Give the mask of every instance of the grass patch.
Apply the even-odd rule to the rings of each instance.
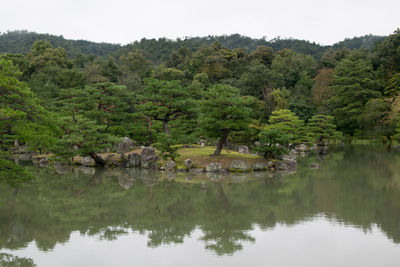
[[[193,148],[183,148],[177,151],[181,155],[177,158],[177,162],[180,163],[187,159],[191,159],[195,167],[199,167],[204,168],[209,164],[213,162],[217,162],[221,164],[224,168],[228,167],[233,160],[241,160],[249,164],[249,165],[257,162],[264,161],[263,157],[257,155],[245,154],[230,150],[222,149],[221,155],[215,156],[211,156],[215,150],[215,147],[211,146],[202,147],[198,146]]]

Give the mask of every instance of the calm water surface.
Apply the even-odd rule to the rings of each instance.
[[[186,174],[154,173],[132,169],[96,170],[88,168],[80,168],[72,170],[67,167],[47,168],[28,167],[36,177],[34,181],[17,190],[0,185],[0,266],[110,266],[353,266],[400,266],[400,152],[388,152],[384,148],[368,147],[351,147],[330,152],[324,160],[312,156],[301,160],[297,172],[276,174],[260,173],[223,176],[190,176]],[[313,162],[319,162],[320,170],[314,170],[308,167]]]

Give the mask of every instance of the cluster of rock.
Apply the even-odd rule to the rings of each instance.
[[[183,166],[179,166],[173,161],[167,161],[165,166],[159,166],[158,157],[153,147],[142,147],[141,153],[130,152],[136,148],[134,142],[131,138],[124,137],[121,141],[115,145],[115,149],[116,153],[98,154],[107,166],[111,166],[129,168],[157,169],[161,170],[194,173],[221,173],[232,172],[236,173],[240,172],[261,171],[295,171],[297,167],[296,156],[302,156],[310,149],[305,145],[300,145],[289,153],[278,160],[264,161],[255,162],[251,164],[243,160],[234,160],[227,166],[223,166],[218,162],[209,163],[205,168],[200,168],[195,166],[191,159],[184,159]],[[37,165],[43,167],[48,165],[49,161],[46,155],[36,155],[32,153],[27,153],[26,148],[18,144],[15,154],[25,155]],[[85,167],[93,167],[97,164],[94,159],[90,156],[79,159],[78,165]],[[240,146],[236,149],[241,153],[248,154],[249,150],[247,146]],[[319,167],[317,163],[309,167],[316,169]]]

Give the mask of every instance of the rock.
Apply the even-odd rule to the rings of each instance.
[[[217,163],[213,162],[206,166],[206,172],[221,172],[223,171],[222,167],[220,163]]]
[[[116,146],[116,153],[125,153],[130,151],[134,149],[135,148],[134,143],[134,141],[128,137],[123,137],[121,142],[117,143]]]
[[[249,170],[249,167],[247,163],[241,160],[233,160],[229,166],[229,171],[238,172],[245,172]]]
[[[267,164],[268,168],[270,168],[274,166],[274,162],[273,161],[269,161]]]
[[[80,160],[79,159],[79,163],[78,161],[79,165],[85,166],[88,167],[92,167],[96,165],[95,161],[90,157],[88,156],[89,157],[85,157]]]
[[[43,167],[49,165],[49,161],[45,158],[41,159],[40,159],[38,163],[39,163],[39,166]]]
[[[185,159],[184,162],[185,167],[188,169],[190,169],[192,166],[192,161],[189,159]]]
[[[276,170],[287,170],[291,171],[296,170],[297,166],[297,162],[295,160],[291,159],[287,159],[280,161],[276,162],[274,166]]]
[[[189,173],[196,174],[204,173],[205,170],[202,168],[191,168],[193,169],[189,169]]]
[[[159,168],[160,171],[165,171],[166,169],[166,167],[164,166],[162,166],[160,167]]]
[[[267,169],[268,169],[268,165],[264,162],[258,162],[251,165],[251,166],[254,171],[263,171]]]
[[[205,147],[205,143],[203,142],[201,142],[201,147],[204,148]]]
[[[127,168],[134,167],[139,167],[141,164],[141,156],[137,153],[130,153],[126,159],[126,160],[123,161],[122,166]]]
[[[186,168],[178,167],[177,170],[177,172],[187,172],[187,169]]]
[[[238,149],[239,154],[240,153],[249,154],[249,148],[246,146],[239,146]]]
[[[157,167],[156,162],[158,158],[153,147],[144,147],[141,154],[141,166],[142,168],[153,169],[157,169]]]
[[[167,161],[166,166],[166,170],[175,170],[176,166],[176,165],[175,161]]]
[[[311,163],[310,166],[310,168],[315,169],[319,169],[319,164],[317,163]]]
[[[307,145],[305,144],[301,144],[297,146],[296,147],[295,149],[297,150],[295,151],[304,152],[307,150]]]

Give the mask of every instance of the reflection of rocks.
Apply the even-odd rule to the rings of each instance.
[[[222,167],[220,163],[213,162],[206,166],[206,172],[221,172],[223,171]]]
[[[229,171],[238,172],[244,172],[249,171],[249,167],[247,163],[241,160],[233,160],[229,166]]]
[[[84,174],[90,175],[94,175],[96,173],[96,169],[91,167],[83,166],[79,166],[74,169],[74,170],[78,172],[80,172]]]
[[[238,174],[234,174],[230,176],[231,181],[236,182],[234,183],[238,183],[246,181],[249,177],[250,176],[245,174],[243,175]]]
[[[141,163],[141,156],[139,154],[135,153],[130,153],[126,159],[122,164],[122,166],[127,168],[134,167],[139,167]]]
[[[315,169],[319,169],[319,164],[317,163],[311,163],[310,166],[310,168]]]
[[[85,157],[79,160],[79,165],[85,166],[88,167],[94,167],[96,164],[94,160],[92,159],[94,158],[92,158],[88,156],[89,157]]]
[[[128,189],[132,187],[135,181],[135,179],[133,178],[131,178],[127,176],[120,176],[118,177],[119,185],[122,187],[126,189]]]
[[[167,170],[165,174],[166,174],[166,178],[169,180],[174,180],[176,177],[176,173],[172,171],[168,170]]]
[[[199,174],[204,173],[205,170],[202,168],[193,168],[189,170],[189,173],[195,174]]]
[[[55,171],[59,174],[66,174],[70,172],[71,171],[71,167],[67,164],[62,162],[55,162],[54,165]]]
[[[205,173],[207,178],[212,181],[216,181],[221,180],[225,176],[227,176],[217,172],[207,172]]]
[[[171,171],[175,170],[176,166],[176,165],[175,161],[168,161],[166,164],[166,170]]]

